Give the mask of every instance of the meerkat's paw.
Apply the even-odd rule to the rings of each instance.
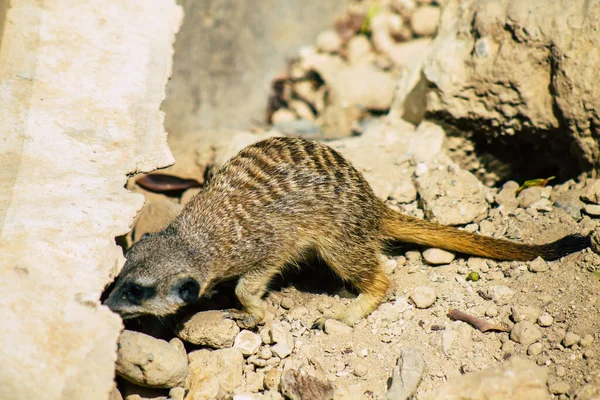
[[[257,327],[260,323],[261,319],[257,317],[242,311],[236,310],[230,310],[224,314],[224,318],[233,319],[241,329],[246,329],[251,330]]]
[[[313,324],[311,328],[312,329],[324,330],[325,323],[327,319],[331,319],[330,318],[326,316],[321,316],[323,317],[318,318]]]

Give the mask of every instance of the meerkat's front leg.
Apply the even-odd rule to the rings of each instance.
[[[244,308],[242,311],[235,311],[227,313],[226,317],[237,321],[238,325],[244,329],[253,329],[264,320],[265,312],[265,301],[262,299],[266,292],[269,284],[274,275],[278,273],[281,269],[271,267],[262,269],[255,269],[245,274],[240,278],[235,290],[236,296]]]

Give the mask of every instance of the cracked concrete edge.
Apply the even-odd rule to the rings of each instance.
[[[128,231],[135,215],[143,204],[143,196],[130,193],[124,188],[128,174],[161,168],[174,163],[163,126],[164,116],[159,110],[170,71],[175,35],[182,21],[183,11],[174,1],[156,0],[66,2],[58,0],[20,0],[9,3],[3,16],[3,35],[0,42],[0,257],[0,340],[0,399],[106,399],[113,385],[117,338],[122,326],[121,320],[98,302],[105,286],[121,268],[124,257],[114,238]]]

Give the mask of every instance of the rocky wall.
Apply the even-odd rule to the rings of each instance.
[[[512,0],[489,1],[467,0],[450,0],[444,5],[437,36],[428,52],[401,81],[393,115],[414,119],[414,114],[444,122],[462,132],[469,131],[489,141],[493,137],[495,146],[511,141],[518,144],[515,149],[523,152],[518,155],[539,163],[553,163],[551,169],[566,170],[574,164],[580,170],[591,170],[599,160],[598,139],[600,132],[600,90],[594,79],[600,60],[600,8],[597,3],[582,0],[549,2],[542,0],[524,1]],[[410,109],[415,103],[415,93],[427,98],[421,113]],[[518,158],[513,151],[507,158]]]
[[[127,232],[135,214],[143,205],[143,195],[129,193],[124,187],[128,175],[169,165],[174,161],[167,145],[160,106],[171,67],[172,44],[182,17],[181,9],[172,1],[157,0],[109,1],[14,0],[0,3],[2,33],[0,55],[0,338],[0,399],[107,399],[113,385],[117,337],[122,326],[120,319],[99,303],[100,293],[124,263],[122,252],[114,238]]]

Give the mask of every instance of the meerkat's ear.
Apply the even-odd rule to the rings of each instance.
[[[183,302],[187,303],[191,303],[197,301],[199,294],[200,290],[200,286],[198,282],[193,278],[187,278],[179,283],[176,289],[178,295]]]

